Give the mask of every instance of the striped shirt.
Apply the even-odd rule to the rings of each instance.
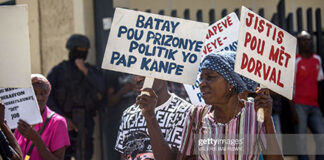
[[[265,129],[263,124],[257,121],[257,116],[254,107],[254,103],[246,101],[245,106],[234,118],[225,124],[219,123],[214,120],[214,116],[211,105],[207,105],[204,107],[198,107],[197,113],[194,120],[192,129],[189,131],[190,120],[193,115],[193,109],[187,117],[185,128],[185,131],[182,138],[183,142],[181,146],[181,152],[187,156],[194,155],[198,155],[198,159],[209,160],[258,160],[260,154],[266,143],[264,135],[265,133]],[[200,117],[199,113],[204,110],[207,112]],[[201,120],[199,129],[197,129],[198,121]],[[184,143],[188,143],[186,148],[184,148]]]

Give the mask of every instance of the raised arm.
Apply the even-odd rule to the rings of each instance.
[[[255,104],[255,107],[256,111],[260,108],[264,108],[264,123],[266,135],[266,142],[267,144],[265,149],[263,152],[263,156],[265,160],[272,160],[274,159],[279,160],[283,160],[283,156],[279,145],[275,135],[275,130],[272,119],[271,114],[272,116],[272,99],[270,95],[270,93],[268,89],[262,88],[263,89],[259,89],[256,91],[257,95],[254,100]]]
[[[160,127],[157,120],[155,116],[155,112],[154,110],[157,104],[157,96],[153,90],[148,88],[146,88],[141,91],[148,92],[150,95],[143,94],[138,96],[136,99],[136,104],[141,108],[143,116],[144,116],[147,123],[147,126],[153,150],[153,152],[155,159],[160,160],[169,160],[176,159],[177,154],[177,150],[175,149],[171,149],[171,148],[165,140]]]

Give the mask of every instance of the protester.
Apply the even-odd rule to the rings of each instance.
[[[169,93],[166,81],[155,79],[152,88],[145,88],[141,90],[144,94],[139,95],[136,99],[136,103],[125,110],[123,114],[115,149],[121,153],[121,159],[157,159],[161,160],[166,159],[166,160],[175,159],[177,151],[180,146],[184,123],[185,118],[192,105],[172,93]],[[138,76],[136,78],[136,87],[139,91],[143,87],[144,77]]]
[[[315,134],[324,134],[324,127],[323,116],[320,110],[318,103],[318,81],[324,80],[321,61],[320,57],[312,52],[312,41],[311,36],[307,31],[303,31],[297,35],[297,39],[299,50],[299,54],[297,54],[296,61],[295,85],[294,92],[293,103],[291,103],[291,106],[294,118],[296,132],[300,134],[307,134],[307,127],[309,126],[310,130]],[[324,159],[324,155],[319,155],[324,153],[324,141],[317,136],[315,136],[316,148],[317,153],[316,158],[317,160]],[[305,153],[306,149],[306,136],[300,135],[298,141],[298,153]],[[300,155],[297,157],[301,160],[308,160],[308,155]]]
[[[49,97],[48,105],[52,107],[54,111],[63,115],[66,119],[68,124],[69,132],[71,139],[71,146],[67,149],[66,159],[73,156],[77,159],[91,159],[93,152],[93,135],[95,123],[93,118],[96,112],[96,109],[100,107],[105,87],[103,78],[100,72],[93,66],[85,62],[90,44],[88,38],[84,35],[74,34],[67,40],[66,47],[69,51],[69,61],[64,60],[51,70],[48,75],[48,79],[52,85],[53,88]]]
[[[0,101],[0,129],[1,127],[0,134],[0,153],[1,157],[3,160],[7,160],[11,159],[14,160],[18,160],[22,159],[22,153],[20,147],[17,142],[13,134],[4,119],[4,113],[5,107],[1,102],[1,98]]]
[[[272,101],[270,97],[269,90],[265,89],[258,89],[256,92],[257,95],[253,102],[249,100],[239,99],[239,93],[243,93],[243,91],[255,92],[256,84],[255,82],[234,72],[235,53],[231,52],[222,52],[218,54],[210,54],[205,57],[201,64],[201,78],[200,89],[204,100],[207,105],[193,109],[188,116],[186,121],[184,133],[182,139],[183,141],[178,159],[186,159],[190,158],[205,159],[226,159],[237,160],[235,159],[246,160],[259,159],[259,155],[266,152],[263,156],[265,160],[283,159],[278,145],[277,141],[269,136],[264,137],[265,133],[274,135],[275,131],[271,117]],[[257,121],[257,116],[256,111],[260,108],[264,108],[264,122],[262,123]],[[278,155],[270,155],[270,152],[280,154]],[[213,140],[219,140],[219,142],[212,143]]]
[[[42,117],[43,121],[42,123],[31,126],[26,122],[21,119],[18,122],[18,126],[14,134],[21,148],[24,158],[28,157],[32,160],[49,160],[64,159],[65,151],[70,144],[68,133],[66,120],[63,117],[49,109],[49,108],[46,104],[51,90],[51,86],[49,82],[43,75],[37,74],[32,74],[31,79],[34,90]]]

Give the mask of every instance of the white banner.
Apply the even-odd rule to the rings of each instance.
[[[235,51],[237,50],[237,46],[240,26],[240,22],[236,14],[233,12],[228,15],[220,20],[216,22],[208,27],[208,32],[205,37],[206,39],[204,45],[203,52],[203,56],[204,56],[210,53],[215,53],[221,51]],[[202,95],[200,91],[199,84],[200,70],[197,79],[195,85],[184,85],[188,95],[193,105],[202,105],[204,104],[204,100],[202,99]]]
[[[8,125],[11,129],[17,128],[17,123],[19,119],[21,119],[32,125],[43,122],[42,121],[42,119],[35,94],[33,89],[32,87],[30,88],[0,88],[0,97],[2,101],[2,102],[5,106],[5,120],[7,121]]]
[[[24,88],[31,87],[31,82],[30,77],[31,73],[30,60],[30,46],[29,41],[28,18],[28,10],[27,5],[15,5],[13,6],[0,6],[0,23],[1,21],[0,30],[0,46],[1,50],[0,59],[0,87],[5,88],[9,87],[12,88],[18,88],[22,87]]]
[[[272,90],[284,96],[289,99],[292,99],[295,67],[296,47],[297,39],[287,32],[280,28],[253,12],[242,6],[241,13],[241,24],[237,54],[236,56],[235,71],[236,72],[255,81]]]
[[[203,48],[204,38],[209,24],[165,16],[130,10],[126,9],[116,8],[108,41],[102,65],[102,68],[122,72],[144,76],[182,83],[190,84],[194,84],[198,70],[201,57],[200,55]]]

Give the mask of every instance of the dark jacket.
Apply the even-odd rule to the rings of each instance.
[[[9,143],[3,132],[0,129],[0,154],[3,160],[8,160],[12,158],[14,150],[13,149],[9,144]]]
[[[105,88],[104,81],[100,71],[95,67],[91,65],[86,63],[86,67],[88,68],[88,74],[85,76],[77,67],[73,61],[64,61],[54,67],[49,73],[47,77],[51,84],[52,88],[47,104],[56,112],[67,117],[71,117],[71,113],[74,108],[84,108],[89,113],[94,113],[97,107],[99,107],[100,103],[102,99]]]

